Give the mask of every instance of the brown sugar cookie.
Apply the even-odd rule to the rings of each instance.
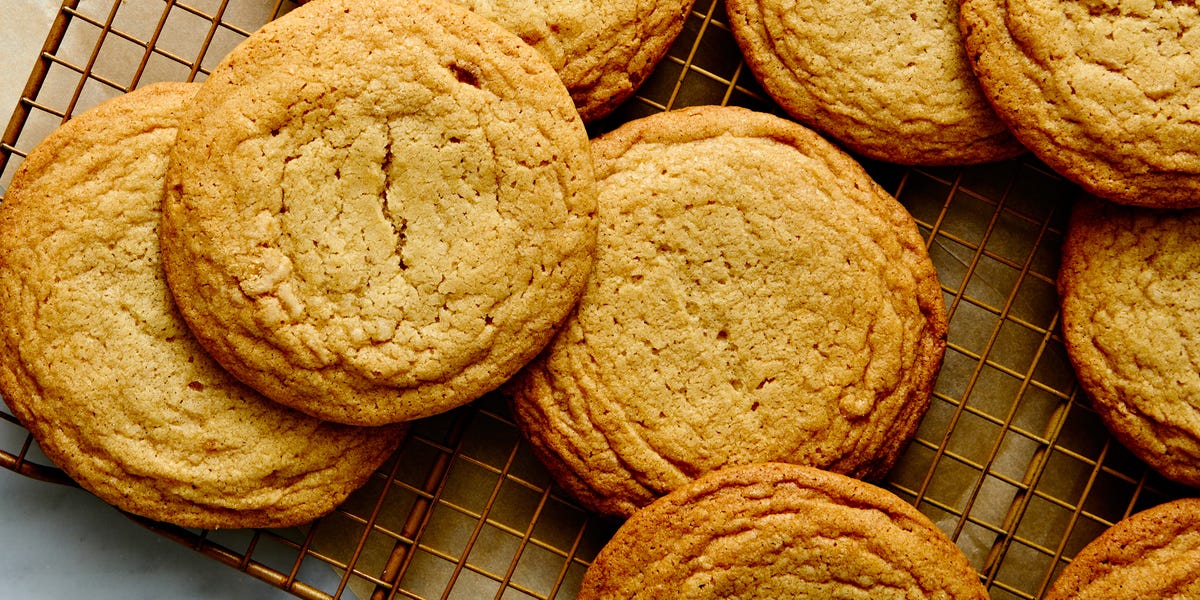
[[[984,91],[1016,136],[1042,161],[1092,194],[1120,203],[1165,208],[1200,207],[1200,7],[1194,2],[1118,2],[1043,0],[962,0],[961,15],[964,43]]]
[[[1173,501],[1136,513],[1118,522],[1087,545],[1063,570],[1045,596],[1043,600],[1116,600],[1183,599],[1200,597],[1200,507],[1200,499],[1188,498]]]
[[[547,349],[508,385],[516,420],[560,484],[593,510],[624,516],[700,474],[727,465],[771,460],[814,465],[862,477],[880,477],[888,471],[924,413],[945,346],[946,312],[936,274],[912,218],[848,156],[807,128],[782,118],[738,108],[699,107],[656,115],[627,124],[593,142],[598,174],[600,232],[595,266],[579,305]]]
[[[859,480],[804,466],[770,463],[728,468],[710,473],[661,498],[626,521],[596,557],[583,578],[579,600],[675,598],[732,598],[773,600],[782,598],[987,599],[985,588],[959,548],[924,515],[892,493]]]
[[[763,87],[790,115],[838,140],[850,150],[867,157],[904,164],[939,165],[980,163],[1010,158],[1025,151],[993,112],[980,89],[964,53],[958,22],[958,0],[930,0],[845,2],[834,0],[726,0],[730,26],[750,68]]]
[[[584,2],[551,0],[454,0],[459,4],[503,26],[537,49],[559,74],[574,100],[583,120],[590,122],[606,115],[631,96],[665,55],[671,44],[681,32],[695,0],[673,0],[665,2],[640,2],[636,0],[591,0]]]
[[[126,94],[73,118],[41,142],[21,165],[0,207],[0,388],[7,403],[50,458],[82,486],[124,511],[185,526],[212,528],[285,526],[309,521],[333,509],[390,455],[404,431],[396,426],[374,429],[328,424],[270,402],[231,377],[203,352],[174,308],[161,269],[157,239],[164,172],[184,104],[190,100],[199,84],[161,83]]]
[[[1200,279],[1200,210],[1171,211],[1123,206],[1093,198],[1083,198],[1074,206],[1068,228],[1058,280],[1064,341],[1082,389],[1091,397],[1093,406],[1115,437],[1146,463],[1170,479],[1195,486],[1200,484]]]
[[[310,3],[261,28],[225,58],[202,85],[171,157],[162,231],[164,260],[171,289],[200,342],[231,372],[272,399],[330,421],[373,425],[427,416],[469,402],[504,382],[543,347],[577,298],[593,258],[595,193],[588,137],[564,86],[544,59],[514,35],[463,8],[436,0],[325,0]]]

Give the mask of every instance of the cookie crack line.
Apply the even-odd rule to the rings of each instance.
[[[395,158],[394,149],[394,140],[390,127],[387,127],[387,140],[382,164],[383,176],[383,186],[379,196],[384,217],[389,223],[395,236],[395,254],[397,258],[399,267],[404,272],[408,267],[404,257],[404,251],[406,239],[407,220],[402,216],[398,216],[392,209],[390,202],[391,191],[393,188],[392,171]]]

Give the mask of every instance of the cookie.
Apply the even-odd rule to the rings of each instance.
[[[793,117],[832,137],[856,154],[890,162],[919,165],[947,165],[980,163],[1010,158],[1025,151],[992,110],[977,83],[964,52],[958,25],[958,0],[932,0],[845,2],[826,0],[726,0],[731,29],[750,69],[768,94]]]
[[[1081,387],[1113,435],[1141,459],[1169,479],[1195,486],[1200,484],[1200,281],[1195,275],[1200,269],[1200,210],[1163,210],[1124,206],[1094,198],[1083,198],[1073,207],[1063,248],[1058,282],[1064,342]]]
[[[1200,563],[1200,499],[1186,498],[1162,504],[1135,514],[1120,521],[1084,547],[1062,571],[1045,596],[1045,600],[1142,600],[1150,598],[1200,598],[1200,573],[1195,566]]]
[[[404,430],[396,426],[374,429],[328,424],[270,402],[223,371],[196,343],[172,304],[161,269],[157,239],[164,172],[183,108],[199,84],[161,83],[123,95],[73,118],[33,149],[16,174],[0,208],[0,386],[6,402],[49,457],[83,487],[124,511],[189,527],[273,527],[304,523],[329,511],[360,486],[395,449]]]
[[[888,471],[925,411],[945,347],[946,317],[939,282],[912,217],[848,156],[807,128],[779,117],[738,108],[698,107],[660,114],[629,123],[595,140],[600,228],[595,267],[577,307],[548,348],[507,386],[515,419],[560,484],[592,510],[623,516],[703,473],[727,465],[767,461],[795,462],[874,479]]]
[[[1043,0],[962,0],[961,23],[968,55],[985,93],[1019,140],[1047,165],[1093,194],[1123,204],[1168,208],[1200,207],[1200,56],[1200,8],[1193,2],[1118,2]]]
[[[667,2],[639,2],[635,0],[592,0],[585,2],[566,2],[559,0],[508,0],[499,2],[479,0],[454,0],[459,4],[503,26],[537,49],[557,71],[568,89],[584,121],[589,122],[605,116],[631,96],[666,54],[671,44],[681,32],[695,0],[674,0]]]
[[[923,514],[890,492],[859,480],[804,466],[769,463],[729,468],[710,473],[668,494],[626,521],[596,557],[583,578],[579,600],[596,600],[650,598],[897,598],[987,599],[987,593],[961,550]]]
[[[162,231],[164,260],[169,284],[186,320],[211,354],[237,377],[276,401],[321,418],[357,425],[378,425],[431,415],[469,402],[504,382],[543,347],[576,300],[591,264],[595,240],[595,190],[588,136],[566,89],[546,61],[513,34],[462,7],[438,1],[324,0],[308,3],[251,35],[212,70],[186,118],[170,161]]]

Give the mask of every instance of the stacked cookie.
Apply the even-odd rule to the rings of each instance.
[[[1024,150],[989,105],[969,65],[960,33],[958,0],[869,1],[848,3],[831,0],[728,0],[726,4],[731,28],[750,68],[768,94],[796,119],[832,137],[857,154],[890,162],[921,165],[950,165],[989,162],[1016,156]]]
[[[640,2],[636,0],[592,0],[584,2],[563,2],[555,0],[505,0],[500,2],[477,0],[451,0],[456,3],[502,26],[539,51],[557,72],[570,93],[583,120],[588,123],[602,118],[631,97],[666,54],[670,46],[682,31],[695,0],[678,0],[670,2]],[[299,5],[308,0],[296,0]]]
[[[590,509],[623,517],[697,476],[725,466],[770,461],[799,463],[877,480],[889,470],[925,412],[945,347],[946,315],[937,276],[912,217],[849,157],[807,128],[775,116],[732,107],[693,107],[632,121],[592,142],[597,172],[599,236],[594,267],[578,305],[548,348],[510,382],[514,418],[560,483]]]
[[[947,325],[940,284],[912,217],[843,151],[794,121],[734,107],[692,107],[632,121],[593,141],[599,228],[595,262],[579,303],[546,349],[506,385],[516,422],[556,481],[588,509],[627,520],[586,573],[580,598],[747,597],[834,597],[859,587],[875,597],[985,598],[983,587],[960,549],[911,505],[862,479],[882,479],[913,434],[926,409],[944,351]]]
[[[593,11],[639,29],[634,42],[569,38],[559,44],[531,32],[564,28],[534,23],[522,37],[466,8],[439,0],[316,0],[255,32],[199,83],[147,85],[78,116],[29,153],[0,210],[0,390],[49,456],[84,487],[130,513],[193,527],[276,527],[306,522],[334,508],[397,447],[407,422],[463,405],[508,382],[517,421],[560,482],[594,510],[625,517],[681,487],[733,466],[751,488],[802,480],[838,505],[876,490],[850,477],[879,479],[890,469],[926,410],[945,346],[946,317],[937,276],[912,218],[845,153],[796,122],[739,108],[700,107],[633,122],[592,142],[582,126],[628,96],[679,30],[687,7]],[[917,537],[941,553],[954,546],[925,521]],[[964,558],[950,568],[973,595],[976,583]],[[612,67],[592,68],[597,50]]]
[[[849,5],[828,0],[731,0],[726,3],[731,28],[750,68],[768,94],[796,119],[830,136],[857,154],[886,161],[920,165],[970,164],[1012,157],[1027,147],[1043,162],[1090,193],[1123,204],[1160,207],[1200,207],[1200,10],[1191,2],[1141,3],[1066,2],[1059,0],[919,0],[901,3],[876,0]]]
[[[1083,189],[1070,214],[1058,280],[1063,339],[1082,389],[1115,439],[1164,477],[1191,486],[1200,485],[1200,384],[1197,380],[1197,272],[1200,243],[1200,16],[1200,9],[1192,2],[1093,2],[962,0],[961,26],[968,57],[985,93],[1014,135],[1046,164]],[[1046,598],[1112,598],[1191,597],[1196,594],[1194,501],[1186,500],[1166,504],[1123,520],[1082,551],[1054,584]]]
[[[402,427],[360,428],[324,422],[269,401],[225,372],[195,341],[175,307],[162,272],[158,240],[163,181],[182,114],[200,85],[163,83],[122,96],[74,118],[43,141],[22,164],[0,209],[0,384],[5,400],[50,458],[85,488],[118,507],[148,517],[194,527],[281,526],[305,522],[334,508],[393,452],[403,433]]]
[[[72,119],[28,155],[0,207],[0,390],[49,457],[85,487],[124,511],[194,527],[274,527],[306,522],[332,509],[397,447],[406,421],[463,404],[500,384],[538,352],[575,302],[593,258],[595,197],[589,141],[570,95],[552,67],[521,39],[465,9],[435,1],[322,0],[295,11],[254,33],[218,65],[203,84],[158,84],[127,94]]]
[[[662,7],[449,4],[439,1],[316,0],[258,31],[221,62],[203,84],[152,85],[75,118],[29,155],[0,210],[0,390],[52,458],[86,487],[124,510],[196,527],[277,526],[310,520],[342,500],[397,446],[405,422],[451,409],[506,384],[516,422],[560,484],[591,510],[630,519],[585,581],[585,593],[604,598],[691,588],[720,596],[751,589],[773,596],[867,587],[877,594],[984,597],[977,578],[950,540],[909,506],[866,482],[886,475],[923,416],[944,351],[947,322],[937,277],[913,220],[849,155],[797,122],[737,108],[697,107],[638,120],[591,141],[583,126],[628,98],[680,29],[691,2]],[[864,156],[910,164],[964,164],[1008,158],[1026,149],[1094,193],[1125,204],[1170,207],[1198,205],[1194,6],[1097,7],[967,0],[956,2],[838,4],[728,1],[730,24],[751,69],[790,115]],[[1195,484],[1200,444],[1193,402],[1194,216],[1122,207],[1087,199],[1072,219],[1061,280],[1065,335],[1082,382],[1121,441],[1171,478]],[[1157,40],[1167,68],[1097,39]]]
[[[1058,0],[963,0],[961,20],[966,50],[985,93],[1017,138],[1045,163],[1092,194],[1123,204],[1179,208],[1200,206],[1200,9],[1192,2],[1070,2]]]
[[[695,0],[676,0],[660,2],[641,2],[637,0],[593,0],[585,2],[564,2],[556,0],[510,0],[497,2],[480,0],[454,0],[459,4],[501,25],[535,48],[554,68],[571,94],[582,119],[591,122],[610,114],[616,107],[630,98],[667,52],[671,44],[681,32]]]
[[[1195,302],[1196,207],[1200,207],[1200,44],[1200,11],[1193,3],[1121,4],[1103,7],[1086,3],[1027,1],[964,0],[962,7],[962,25],[967,51],[986,94],[1017,137],[1051,167],[1084,188],[1069,223],[1058,282],[1065,344],[1081,385],[1114,437],[1167,479],[1200,486],[1200,388],[1195,380],[1197,346],[1192,325],[1200,311]]]
[[[357,425],[379,425],[431,415],[466,403],[498,386],[538,352],[573,305],[591,265],[596,227],[594,186],[588,137],[564,84],[535,50],[502,28],[462,8],[435,1],[400,7],[390,0],[325,0],[311,3],[260,29],[224,59],[198,91],[173,149],[163,208],[162,249],[167,277],[182,312],[202,345],[229,371],[276,402],[328,420]]]

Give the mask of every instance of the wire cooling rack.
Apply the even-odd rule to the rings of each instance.
[[[1128,514],[1189,493],[1157,476],[1109,437],[1076,384],[1060,338],[1054,281],[1067,212],[1077,189],[1031,158],[964,168],[911,168],[866,161],[870,173],[916,217],[938,270],[950,316],[949,344],[931,408],[885,486],[929,515],[962,548],[995,599],[1038,599],[1058,572],[1090,539]],[[573,598],[589,562],[617,525],[585,512],[562,494],[527,449],[500,399],[489,396],[461,409],[417,422],[404,444],[359,492],[333,513],[305,527],[282,530],[194,531],[132,517],[150,530],[303,598]],[[290,0],[66,0],[0,143],[0,184],[6,185],[27,151],[65,119],[104,100],[155,80],[202,80],[223,55],[263,23],[295,7]],[[718,0],[698,0],[681,36],[636,97],[593,128],[593,134],[657,111],[699,104],[735,104],[782,115],[744,67]],[[71,481],[42,457],[33,440],[4,406],[0,406],[0,465],[26,476],[69,485]]]

